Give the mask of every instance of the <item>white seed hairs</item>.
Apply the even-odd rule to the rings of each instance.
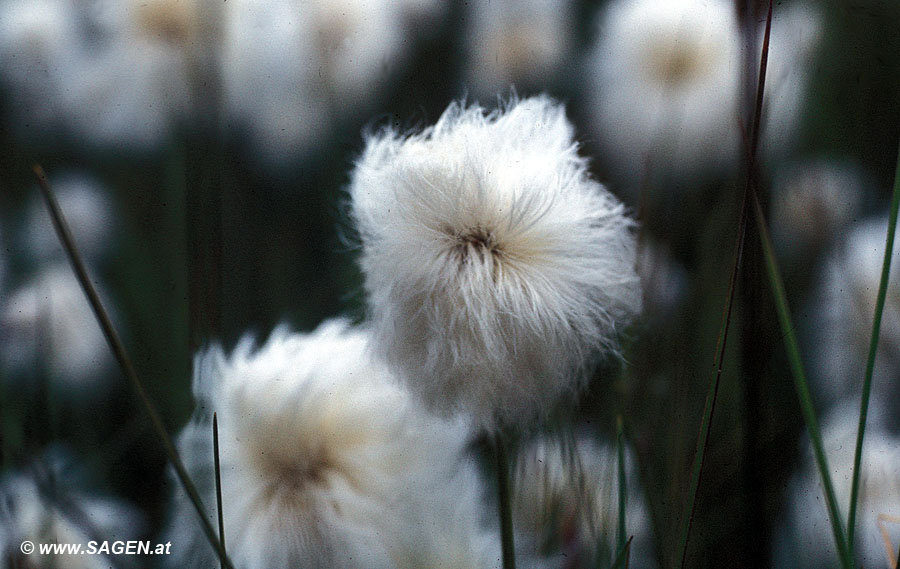
[[[341,321],[331,321],[310,334],[293,334],[281,327],[255,352],[250,338],[242,341],[229,358],[217,347],[200,354],[196,359],[194,392],[199,404],[194,419],[180,436],[179,445],[194,479],[204,488],[206,505],[214,504],[211,415],[214,410],[219,420],[221,467],[227,547],[232,560],[238,567],[395,568],[430,566],[488,567],[493,543],[480,528],[479,491],[471,465],[462,458],[466,432],[462,425],[436,419],[418,406],[393,381],[389,372],[367,355],[367,335]],[[182,545],[170,561],[173,567],[198,567],[214,563],[213,552],[198,529],[186,497],[179,493],[169,534]]]
[[[511,101],[503,110],[489,113],[477,106],[451,105],[434,126],[418,134],[405,135],[390,129],[370,136],[350,180],[352,215],[362,239],[362,265],[377,350],[432,409],[447,414],[464,411],[480,427],[491,429],[514,423],[523,424],[546,411],[561,395],[578,389],[595,359],[617,350],[619,333],[641,306],[641,292],[635,269],[634,225],[621,203],[587,173],[587,160],[579,156],[563,107],[546,96]]]

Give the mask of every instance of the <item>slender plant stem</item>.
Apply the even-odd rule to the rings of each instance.
[[[142,404],[166,453],[174,468],[177,476],[198,514],[203,531],[219,557],[223,565],[229,569],[235,569],[221,547],[215,532],[206,516],[202,501],[167,432],[161,417],[138,376],[121,340],[100,300],[97,292],[91,281],[79,252],[42,167],[36,164],[33,169],[58,236],[66,251],[73,269],[99,323],[112,352]]]
[[[618,516],[617,539],[617,549],[621,551],[626,546],[626,517],[627,495],[627,485],[625,467],[624,438],[624,421],[620,414],[617,418],[617,435],[616,439],[617,453],[618,481]]]
[[[898,213],[900,206],[900,151],[898,151],[898,161],[896,166],[892,200],[889,217],[884,259],[875,310],[867,362],[862,391],[860,412],[852,475],[851,496],[847,532],[848,547],[852,557],[854,550],[855,524],[861,474],[861,464],[863,445],[873,376],[880,333],[881,324],[890,272]]]
[[[754,207],[758,229],[762,243],[768,276],[775,300],[776,307],[790,364],[804,419],[813,447],[814,454],[826,493],[826,500],[833,533],[843,569],[851,569],[853,565],[837,502],[818,423],[816,418],[811,395],[805,373],[783,283],[775,259],[774,251],[768,233],[762,208],[754,196]]]
[[[503,569],[515,569],[515,551],[512,516],[509,467],[509,460],[505,440],[502,434],[494,436],[494,447],[496,459],[498,492],[498,506],[501,530],[501,537]]]
[[[630,561],[630,550],[633,536],[630,536],[624,546],[619,549],[617,556],[611,568],[612,569],[628,569]]]
[[[217,415],[214,411],[213,416],[213,442],[214,460],[215,482],[218,520],[219,541],[223,552],[226,550],[225,545],[224,520],[223,512],[222,493],[221,475],[218,426]],[[226,569],[223,564],[221,569]]]
[[[697,494],[701,482],[705,453],[711,430],[712,419],[717,401],[735,296],[736,284],[739,276],[743,251],[747,230],[747,220],[749,212],[753,173],[755,169],[755,158],[759,138],[772,15],[773,1],[769,0],[765,32],[763,41],[754,114],[750,139],[747,182],[745,187],[740,216],[737,239],[726,301],[718,336],[718,343],[714,361],[715,374],[708,389],[694,456],[687,502],[687,511],[682,520],[679,541],[676,552],[676,561],[681,569],[685,568],[688,543],[695,513]]]

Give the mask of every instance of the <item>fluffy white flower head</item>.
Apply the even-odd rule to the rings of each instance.
[[[216,347],[196,359],[195,394],[200,404],[194,420],[180,436],[180,446],[195,479],[207,489],[207,500],[213,500],[210,414],[218,412],[222,481],[228,549],[236,566],[250,568],[301,566],[313,568],[398,568],[426,566],[429,559],[451,554],[461,567],[483,566],[484,546],[478,524],[478,486],[460,456],[465,444],[463,429],[423,413],[393,381],[385,368],[370,359],[366,334],[349,330],[345,322],[333,321],[309,335],[291,334],[281,328],[257,351],[246,338],[229,359]],[[195,527],[186,498],[179,497],[171,534],[184,556],[171,561],[180,567],[207,566],[213,552]],[[187,534],[194,543],[184,543]]]
[[[860,215],[864,201],[866,181],[861,171],[853,165],[823,159],[794,165],[779,172],[773,188],[772,227],[773,239],[783,255],[791,261],[816,253],[817,249],[840,237],[842,230]]]
[[[641,308],[641,294],[635,270],[635,242],[623,206],[603,186],[589,178],[585,159],[579,157],[563,107],[545,96],[513,101],[503,110],[489,114],[477,106],[452,105],[432,128],[409,136],[388,129],[370,138],[353,174],[350,190],[354,217],[363,242],[361,261],[378,350],[434,410],[444,413],[467,412],[479,427],[492,428],[518,422],[524,423],[579,386],[589,366],[599,355],[616,350],[618,330]]]
[[[741,40],[733,3],[720,0],[615,0],[608,7],[600,23],[599,40],[589,59],[593,98],[591,106],[603,150],[613,157],[613,164],[632,177],[642,174],[649,160],[649,168],[691,172],[715,164],[729,164],[738,158]]]

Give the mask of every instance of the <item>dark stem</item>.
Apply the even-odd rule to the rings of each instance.
[[[225,552],[225,541],[223,513],[222,494],[220,459],[217,415],[214,411],[213,416],[213,443],[214,459],[215,481],[218,518],[219,541],[223,552]],[[223,562],[222,569],[225,569]]]
[[[142,404],[166,453],[174,468],[177,476],[198,514],[204,533],[224,565],[230,569],[235,569],[220,546],[217,537],[206,515],[200,496],[175,448],[158,411],[148,395],[121,340],[100,300],[97,292],[91,281],[79,252],[42,167],[34,164],[33,169],[58,236],[69,258],[71,265],[88,300],[110,348],[124,373]]]
[[[512,517],[509,469],[509,462],[505,440],[502,434],[497,434],[494,439],[494,447],[496,459],[498,492],[498,507],[500,519],[503,569],[515,569],[515,552]]]

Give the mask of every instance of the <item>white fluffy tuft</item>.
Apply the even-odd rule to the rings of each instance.
[[[615,0],[608,5],[599,23],[599,39],[588,58],[590,109],[603,151],[611,157],[610,163],[637,187],[648,172],[652,175],[660,171],[682,177],[724,171],[735,167],[743,156],[740,130],[743,57],[743,40],[733,3],[725,0]],[[768,64],[761,144],[764,155],[772,159],[787,153],[799,126],[807,80],[821,34],[819,11],[803,3],[774,11]],[[754,50],[755,58],[761,51],[764,22],[759,23],[759,43]]]
[[[351,181],[352,212],[363,241],[362,264],[378,350],[433,409],[445,414],[467,411],[481,427],[492,428],[515,422],[524,423],[552,405],[563,394],[579,387],[592,363],[603,354],[617,351],[617,333],[641,307],[641,293],[635,267],[634,225],[617,199],[588,175],[586,160],[579,156],[563,107],[545,96],[511,102],[505,110],[488,114],[479,107],[452,104],[434,126],[409,137],[389,129],[368,138],[366,149],[357,164]]]
[[[862,221],[850,227],[843,238],[837,241],[825,260],[811,311],[814,316],[812,344],[819,347],[813,360],[811,380],[816,382],[814,391],[828,402],[846,398],[857,393],[867,357],[884,256],[887,231],[887,214]],[[872,386],[874,399],[895,400],[897,393],[897,378],[900,371],[900,299],[898,284],[900,280],[900,247],[895,243],[891,265],[891,273],[882,320]]]
[[[344,321],[331,321],[309,335],[292,334],[282,327],[255,352],[251,340],[244,339],[229,358],[218,348],[212,348],[195,359],[195,391],[199,405],[194,419],[181,435],[179,443],[194,478],[206,489],[206,504],[214,504],[210,416],[215,410],[219,421],[222,484],[227,547],[236,566],[250,568],[300,566],[318,568],[486,567],[490,549],[479,527],[479,485],[472,480],[472,465],[463,461],[464,431],[459,424],[446,423],[422,412],[392,380],[389,372],[368,358],[368,340],[364,332],[350,330]],[[170,561],[180,568],[213,563],[212,551],[197,529],[186,498],[180,494],[170,538],[183,555]],[[184,531],[194,542],[185,544]]]
[[[114,361],[102,331],[75,275],[67,264],[57,262],[44,267],[26,283],[6,296],[0,304],[0,335],[4,339],[0,346],[0,367],[8,379],[29,377],[36,370],[46,371],[54,389],[74,398],[92,398],[106,392]],[[106,308],[116,315],[111,304],[96,280]],[[32,381],[22,385],[30,391],[37,387]]]
[[[142,536],[144,522],[140,514],[130,505],[115,498],[88,490],[81,467],[64,447],[52,446],[23,470],[6,472],[0,480],[0,559],[4,560],[2,567],[23,567],[69,569],[105,569],[112,566],[128,569],[137,565],[126,556],[100,553],[89,555],[62,554],[56,555],[42,555],[37,551],[27,555],[21,552],[20,545],[25,539],[37,544],[56,543],[80,544],[87,549],[90,541],[96,541],[99,548],[103,541],[135,540]]]

